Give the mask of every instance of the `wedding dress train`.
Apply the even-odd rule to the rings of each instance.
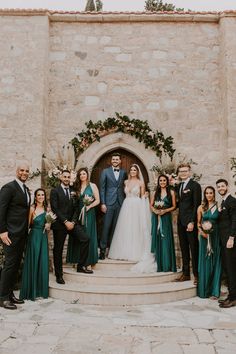
[[[137,185],[130,190],[125,186],[125,191],[126,197],[121,208],[119,216],[113,237],[108,257],[112,259],[134,261],[138,262],[130,270],[134,272],[156,272],[157,268],[154,256],[150,251],[151,247],[151,213],[149,207],[148,200],[144,198],[140,198],[140,187]]]

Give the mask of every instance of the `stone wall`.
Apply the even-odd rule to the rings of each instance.
[[[0,185],[14,176],[16,160],[28,159],[33,169],[41,168],[41,157],[44,152],[48,157],[58,159],[63,147],[76,133],[84,128],[84,123],[89,120],[105,119],[117,111],[135,118],[147,119],[153,129],[159,129],[166,135],[173,135],[177,153],[184,155],[198,163],[196,171],[203,174],[202,184],[214,184],[216,178],[222,176],[230,178],[228,159],[235,154],[235,126],[236,103],[235,98],[236,40],[232,35],[236,28],[236,16],[235,12],[219,14],[156,14],[150,15],[140,14],[62,14],[8,11],[2,11],[0,19],[1,31],[0,123],[1,155]],[[94,148],[94,162],[99,158],[101,149]],[[129,142],[129,136],[122,136],[121,143],[125,147]],[[146,161],[147,169],[153,161],[153,156],[150,152],[150,161]],[[33,182],[34,187],[40,183],[39,179]]]

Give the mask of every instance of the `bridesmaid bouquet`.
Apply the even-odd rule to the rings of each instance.
[[[86,224],[85,223],[85,217],[86,207],[90,205],[91,205],[94,200],[94,197],[93,196],[85,195],[83,198],[83,204],[84,204],[83,208],[82,208],[79,216],[79,220],[80,220],[82,225]]]
[[[85,206],[89,206],[94,200],[94,197],[93,196],[85,195],[83,199],[83,203]]]
[[[211,222],[209,221],[204,221],[203,223],[202,221],[201,227],[202,231],[206,234],[210,234],[213,230],[213,226]]]
[[[210,256],[213,252],[212,246],[211,243],[211,239],[210,234],[212,233],[213,229],[213,225],[209,220],[207,221],[203,221],[201,225],[201,228],[204,233],[208,235],[207,240],[207,249],[206,247],[207,252],[207,256]]]
[[[163,209],[164,207],[164,201],[155,201],[153,206],[154,206],[155,209]]]
[[[47,230],[50,229],[51,224],[55,222],[57,218],[56,213],[55,215],[52,211],[48,211],[45,216],[45,222],[46,220],[44,231],[44,233],[47,228]]]

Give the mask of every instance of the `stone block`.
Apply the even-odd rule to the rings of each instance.
[[[120,47],[104,47],[104,52],[109,53],[120,53],[121,49]]]
[[[122,62],[131,62],[132,58],[132,55],[130,54],[123,54],[125,53],[117,55],[115,59],[117,60],[115,61]]]
[[[57,51],[59,52],[51,52],[50,55],[50,60],[53,61],[64,61],[66,57],[66,53],[65,52],[61,52]]]
[[[150,110],[159,110],[160,108],[160,104],[157,102],[151,102],[147,105],[147,109]]]
[[[97,106],[99,104],[100,100],[101,99],[97,96],[86,96],[85,99],[85,105],[88,106]]]

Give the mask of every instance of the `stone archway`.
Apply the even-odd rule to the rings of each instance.
[[[127,170],[132,163],[137,163],[141,168],[147,188],[148,182],[153,183],[154,181],[155,174],[150,171],[152,167],[156,162],[158,158],[153,151],[145,148],[144,144],[140,143],[133,137],[124,133],[119,132],[117,133],[113,133],[101,138],[100,142],[95,142],[89,146],[87,150],[82,154],[79,157],[77,161],[77,167],[87,166],[91,172],[91,181],[95,183],[99,186],[99,177],[101,170],[109,165],[111,152],[115,150],[121,153],[122,157],[122,167]],[[98,238],[101,232],[103,215],[98,206],[97,211],[97,218]]]
[[[104,155],[113,150],[122,149],[134,155],[142,164],[147,174],[147,178],[150,183],[154,183],[155,175],[151,170],[152,166],[156,163],[158,159],[154,151],[145,148],[144,144],[140,143],[133,137],[129,135],[124,133],[119,132],[115,133],[109,134],[101,138],[100,142],[95,142],[88,147],[85,152],[81,154],[78,158],[77,163],[77,167],[87,166],[92,172],[96,164]]]

